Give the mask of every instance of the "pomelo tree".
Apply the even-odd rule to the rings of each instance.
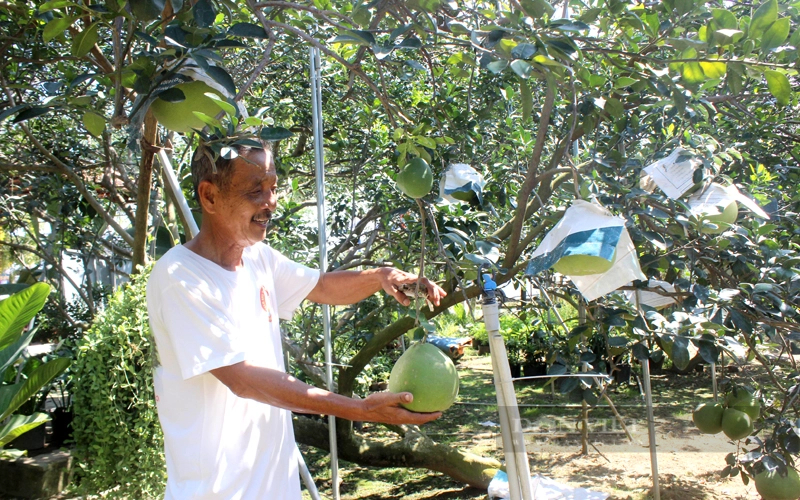
[[[3,184],[3,245],[19,257],[42,259],[47,277],[67,276],[59,257],[67,249],[110,261],[129,259],[139,265],[156,256],[159,243],[175,244],[187,233],[153,155],[165,147],[179,171],[185,196],[191,198],[187,164],[202,132],[182,134],[164,128],[147,108],[149,99],[182,104],[181,68],[198,67],[228,95],[216,116],[194,115],[222,136],[215,153],[228,156],[244,125],[275,141],[284,198],[269,242],[303,262],[314,263],[317,231],[306,210],[314,205],[311,118],[307,63],[309,45],[322,50],[331,269],[388,264],[424,272],[446,284],[448,298],[437,310],[406,310],[379,298],[334,313],[338,361],[349,366],[338,371],[337,391],[349,395],[359,390],[364,371],[385,348],[417,324],[431,325],[444,310],[480,294],[475,281],[480,265],[494,269],[499,283],[522,279],[529,255],[574,199],[594,199],[625,220],[645,276],[674,284],[679,303],[666,312],[637,310],[614,293],[585,305],[571,283],[549,272],[537,276],[537,285],[587,313],[584,325],[565,335],[548,357],[551,373],[574,371],[582,361],[601,371],[612,347],[644,360],[664,353],[679,370],[701,361],[716,362],[735,340],[767,371],[769,384],[751,384],[762,404],[750,453],[729,459],[729,471],[791,465],[800,451],[798,377],[791,344],[797,341],[798,235],[798,58],[800,51],[797,3],[771,1],[755,4],[676,0],[647,4],[620,1],[550,3],[545,0],[464,3],[429,0],[405,2],[161,0],[111,0],[101,4],[20,1],[2,3],[0,50],[0,169],[9,174]],[[360,463],[427,467],[484,487],[497,463],[439,445],[414,429],[390,444],[359,435],[345,423],[340,427],[340,457]],[[762,206],[771,218],[763,220],[742,208],[729,228],[696,216],[683,198],[673,199],[640,183],[642,168],[680,147],[697,163],[689,190],[699,191],[713,181],[738,187]],[[436,179],[451,162],[470,163],[488,180],[481,198],[459,204],[437,203],[436,191],[416,201],[399,193],[395,182],[403,166],[420,158],[429,164]],[[309,308],[288,328],[293,338],[287,348],[302,361],[318,360],[322,341],[314,308]],[[321,421],[298,420],[298,440],[324,448],[328,436]],[[598,389],[564,381],[559,389],[594,404]],[[90,285],[75,283],[88,307],[93,303]],[[237,112],[236,102],[249,111],[250,121]],[[320,376],[304,362],[310,381]]]

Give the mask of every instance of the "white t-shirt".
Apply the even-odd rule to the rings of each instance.
[[[177,500],[221,499],[254,500],[298,500],[301,496],[290,411],[236,396],[208,371],[246,360],[258,365],[285,371],[278,318],[287,319],[318,282],[319,272],[293,262],[266,245],[260,243],[243,250],[243,267],[236,271],[229,271],[181,246],[171,249],[155,264],[148,282],[147,297],[149,317],[159,357],[154,379],[158,412],[164,435],[168,478],[165,498]]]

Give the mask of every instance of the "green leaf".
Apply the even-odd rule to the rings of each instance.
[[[35,395],[39,390],[64,371],[71,363],[71,359],[67,358],[57,358],[39,366],[31,373],[22,386],[12,399],[7,408],[1,410],[4,412],[0,416],[0,422],[9,416],[31,397]]]
[[[689,365],[691,358],[688,348],[689,343],[689,339],[682,337],[674,337],[673,343],[670,355],[670,358],[675,366],[679,370],[685,370]]]
[[[127,0],[132,12],[137,20],[147,22],[158,18],[163,12],[165,5],[165,0]]]
[[[712,14],[712,18],[716,28],[719,29],[737,29],[739,26],[735,15],[729,9],[720,9],[716,8],[711,10]]]
[[[558,67],[565,67],[560,63],[542,54],[538,54],[534,56],[533,60],[537,63],[541,64],[545,66]]]
[[[21,331],[42,308],[50,292],[50,286],[45,283],[37,283],[0,301],[0,351],[17,340]]]
[[[76,16],[54,18],[45,25],[43,33],[43,41],[46,43],[51,41],[55,38],[59,36],[75,22],[79,18]]]
[[[228,35],[231,36],[248,38],[265,39],[269,37],[262,26],[251,23],[235,23],[228,31]]]
[[[519,59],[529,59],[536,53],[538,49],[535,45],[528,43],[520,43],[514,47],[511,51],[512,57]]]
[[[329,42],[331,43],[354,44],[366,46],[371,46],[375,44],[374,36],[369,31],[353,30],[339,35]]]
[[[520,78],[525,79],[529,78],[531,73],[532,69],[531,65],[527,62],[520,59],[516,59],[509,64],[511,68]]]
[[[701,61],[699,64],[701,69],[703,73],[707,79],[712,79],[721,78],[725,76],[727,68],[726,63],[720,62]]]
[[[216,10],[213,4],[210,0],[200,0],[193,6],[193,17],[198,26],[202,28],[207,28],[212,25],[216,17]]]
[[[0,449],[18,437],[36,427],[43,424],[49,420],[49,416],[45,413],[38,412],[31,415],[13,415],[5,425],[0,426]]]
[[[261,129],[260,135],[261,139],[265,141],[274,141],[286,139],[294,135],[291,131],[283,127],[265,127]]]
[[[232,78],[226,70],[218,66],[208,66],[207,74],[218,83],[223,86],[230,96],[234,96],[236,93],[236,86]]]
[[[44,106],[34,106],[20,112],[12,121],[14,123],[19,123],[33,118],[47,113],[53,110],[55,108]]]
[[[744,35],[743,31],[735,29],[720,29],[714,32],[714,42],[719,45],[722,46],[738,43]]]
[[[490,63],[485,68],[495,74],[503,73],[501,72],[509,65],[508,61],[500,59],[502,60],[497,60]]]
[[[770,92],[777,100],[780,105],[785,106],[789,104],[791,96],[791,87],[788,79],[784,73],[773,70],[765,70],[765,77],[767,81],[767,85]]]
[[[52,0],[43,4],[38,8],[38,12],[41,13],[47,12],[53,10],[76,5],[74,2],[67,0]]]
[[[682,79],[688,84],[694,84],[701,83],[706,80],[705,74],[699,62],[686,62],[688,63],[683,63],[680,69]]]
[[[615,80],[614,84],[614,88],[618,89],[627,87],[637,82],[638,80],[628,77],[620,77]]]
[[[765,53],[773,49],[781,46],[785,42],[788,37],[790,29],[790,20],[788,17],[784,17],[777,20],[769,27],[763,35],[760,48],[762,53]]]
[[[777,20],[778,10],[777,0],[768,0],[757,9],[753,15],[749,25],[748,34],[749,38],[756,40]]]
[[[105,119],[101,116],[91,111],[86,111],[83,116],[83,124],[87,131],[94,136],[97,137],[101,136],[105,128],[106,123]]]
[[[235,117],[237,113],[237,110],[235,106],[231,104],[226,100],[221,97],[217,94],[213,92],[208,92],[203,95],[209,98],[215,101],[215,102],[227,115],[231,117]]]
[[[83,57],[88,54],[95,45],[99,39],[98,30],[98,23],[94,23],[86,29],[76,35],[73,39],[71,51],[73,56],[78,57]]]
[[[549,17],[555,12],[555,8],[550,3],[545,0],[521,0],[520,3],[522,8],[529,17],[536,19],[538,19],[546,16]]]
[[[35,330],[31,330],[20,337],[12,344],[0,350],[0,374],[4,373],[10,366],[14,364],[31,341],[35,333]],[[0,404],[0,411],[2,411],[3,406]]]

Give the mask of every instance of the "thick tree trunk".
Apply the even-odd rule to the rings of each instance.
[[[418,467],[441,472],[460,482],[476,487],[486,489],[493,476],[502,465],[497,460],[468,453],[436,442],[414,428],[408,428],[404,436],[392,442],[370,440],[356,434],[352,430],[348,433],[339,432],[338,445],[338,458],[365,466],[386,467]],[[329,441],[326,421],[297,416],[294,420],[296,440],[300,443],[329,451]]]
[[[148,231],[148,224],[152,186],[152,174],[154,153],[149,147],[155,146],[157,135],[157,121],[149,109],[145,117],[143,138],[145,145],[142,149],[142,156],[137,188],[137,207],[135,217],[135,227],[133,251],[133,268],[136,273],[137,266],[146,264],[146,247]]]

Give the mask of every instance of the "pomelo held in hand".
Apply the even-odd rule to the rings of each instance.
[[[764,500],[797,500],[800,496],[800,476],[797,471],[788,466],[788,475],[782,477],[776,469],[769,471],[763,471],[755,476],[755,481],[756,489]]]
[[[722,431],[722,421],[724,409],[722,405],[718,403],[702,403],[694,411],[692,415],[693,422],[700,431],[705,434],[716,434]]]
[[[412,198],[421,198],[425,196],[430,192],[433,185],[433,174],[427,162],[421,158],[415,158],[406,164],[399,173],[396,179],[397,185],[402,192]]]
[[[458,373],[451,359],[435,346],[429,343],[416,343],[406,350],[394,365],[389,378],[388,390],[393,393],[408,392],[412,393],[414,398],[411,403],[402,405],[408,410],[423,413],[428,413],[446,410],[454,403],[458,394],[459,384]]]
[[[178,132],[187,133],[195,129],[202,129],[206,124],[192,112],[199,112],[213,118],[221,111],[220,106],[211,98],[206,96],[205,93],[213,93],[222,96],[219,92],[213,89],[205,83],[200,81],[194,81],[179,84],[174,87],[182,91],[186,97],[183,101],[171,102],[158,98],[154,100],[150,107],[154,116],[165,128]]]

